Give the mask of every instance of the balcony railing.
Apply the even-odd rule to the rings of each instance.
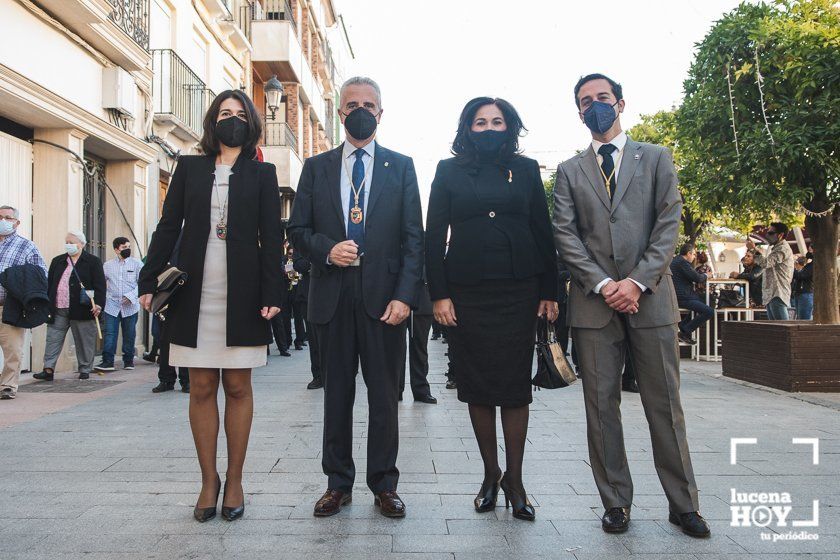
[[[183,125],[197,136],[201,136],[203,130],[202,119],[209,104],[215,96],[202,81],[173,50],[169,49],[152,50],[154,75],[153,84],[154,110],[156,114],[171,115],[180,121]]]
[[[258,3],[254,3],[254,8],[252,12],[252,18],[255,20],[285,20],[289,21],[296,36],[298,33],[296,19],[288,0],[266,0],[262,6]]]
[[[149,0],[107,0],[113,9],[108,17],[140,46],[147,51],[149,50]]]
[[[264,134],[264,146],[287,146],[297,153],[298,150],[298,142],[293,132],[286,122],[279,122],[266,120]]]
[[[232,15],[234,22],[237,26],[250,41],[251,39],[251,24],[254,7],[251,0],[234,0],[232,8]]]

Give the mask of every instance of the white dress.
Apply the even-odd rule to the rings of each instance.
[[[206,249],[197,335],[197,347],[193,348],[170,344],[170,366],[218,369],[244,369],[264,366],[267,362],[267,346],[226,346],[226,338],[228,278],[227,271],[227,242],[218,238],[216,234],[216,225],[219,220],[219,210],[227,198],[231,165],[217,165],[215,175],[218,186],[218,197],[215,186],[211,196],[210,232]]]

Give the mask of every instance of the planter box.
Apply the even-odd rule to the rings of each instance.
[[[738,379],[791,392],[840,392],[840,325],[820,325],[804,321],[762,321],[740,322],[722,322],[722,367],[724,376]]]

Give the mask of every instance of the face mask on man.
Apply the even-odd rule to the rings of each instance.
[[[344,126],[347,133],[353,138],[357,140],[364,140],[371,137],[376,131],[378,124],[376,117],[365,108],[358,107],[345,116]]]
[[[490,130],[486,130],[479,132],[470,130],[468,134],[470,139],[475,145],[480,154],[487,155],[497,155],[508,140],[508,131]]]
[[[72,256],[76,255],[79,251],[79,249],[77,245],[72,243],[66,243],[65,245],[65,249],[68,255]]]
[[[614,108],[618,101],[614,104],[611,104],[599,101],[594,101],[583,113],[584,122],[591,131],[597,134],[604,134],[610,129],[617,118]]]
[[[121,258],[125,259],[129,258],[131,254],[131,249],[129,248],[125,248],[127,249],[122,249],[119,254],[120,254]]]
[[[0,236],[7,236],[15,231],[15,226],[13,222],[4,219],[0,219]]]
[[[243,146],[247,140],[248,132],[248,123],[236,116],[232,116],[216,122],[215,136],[223,145],[233,148]]]

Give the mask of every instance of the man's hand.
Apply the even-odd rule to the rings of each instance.
[[[559,313],[558,304],[557,302],[548,300],[541,300],[538,307],[537,316],[540,317],[547,317],[549,322],[554,322],[557,318]]]
[[[409,306],[402,302],[397,300],[392,300],[388,305],[383,316],[379,319],[389,325],[395,326],[401,324],[408,316],[410,312]]]
[[[737,279],[738,275],[738,272],[734,271],[731,271],[729,277],[731,279]]]
[[[261,315],[265,320],[270,320],[282,310],[278,307],[262,307],[261,311]]]
[[[602,288],[601,293],[608,305],[615,310],[624,313],[636,313],[638,310],[638,301],[641,295],[641,290],[637,284],[628,278],[617,282],[611,280]]]
[[[746,248],[750,251],[754,251],[756,250],[756,246],[755,242],[751,239],[747,237],[746,244],[745,242]]]
[[[139,297],[139,302],[142,308],[146,310],[146,311],[150,311],[151,307],[152,298],[152,294],[144,294]]]
[[[442,325],[452,327],[457,326],[457,318],[455,314],[454,305],[451,299],[447,298],[446,299],[436,300],[434,303],[433,313],[436,321]]]
[[[350,240],[340,242],[333,246],[329,254],[329,262],[334,265],[341,267],[347,267],[358,257],[358,247],[355,242]]]

